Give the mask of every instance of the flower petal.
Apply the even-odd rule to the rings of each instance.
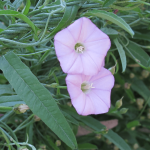
[[[75,40],[75,41],[79,41],[78,40],[81,32],[82,24],[83,19],[81,18],[77,20],[69,26],[67,27],[70,32]]]
[[[68,71],[72,66],[76,60],[78,56],[78,54],[74,52],[72,52],[67,55],[63,55],[65,56],[58,57],[59,62],[60,60],[60,65],[62,69],[65,73],[68,73]]]
[[[110,102],[111,95],[111,91],[106,91],[102,90],[92,89],[92,92],[98,96],[106,105],[109,109],[110,108],[110,104],[111,100]],[[94,98],[94,100],[95,100],[95,99]]]
[[[103,55],[99,55],[91,51],[87,51],[87,52],[93,61],[96,65],[98,69],[99,71],[103,65],[105,56]]]
[[[86,95],[85,101],[85,105],[84,109],[82,113],[83,116],[86,116],[91,114],[95,114],[95,109],[93,104],[89,96]]]
[[[109,37],[104,33],[97,27],[96,26],[95,30],[93,30],[91,35],[84,41],[85,43],[99,40],[105,39],[109,39]]]
[[[78,95],[78,97],[73,99],[71,99],[73,105],[78,113],[78,114],[82,114],[83,110],[84,112],[85,103],[85,99],[86,97],[84,93],[80,93],[82,94]]]
[[[77,98],[82,92],[82,90],[75,85],[68,81],[67,84],[68,89],[67,87],[68,91],[69,94],[71,99]]]
[[[91,20],[85,17],[80,18],[82,19],[82,26],[80,35],[78,41],[84,42],[86,39],[92,35],[94,30],[95,30],[96,26],[96,25],[91,22]]]
[[[92,81],[94,88],[95,86],[95,89],[103,90],[106,91],[104,90],[110,91],[114,85],[114,79],[113,75],[107,75],[109,76],[105,76],[99,79],[94,81],[93,83]]]
[[[73,64],[71,68],[70,69],[69,71],[68,69],[68,73],[75,74],[82,74],[84,69],[83,66],[82,61],[80,56],[78,56],[76,60]]]
[[[96,41],[84,43],[85,46],[87,51],[91,51],[96,53],[97,54],[106,56],[107,52],[110,48],[111,44],[109,37],[108,39],[104,39]]]
[[[90,56],[89,57],[88,53],[84,52],[81,56],[83,66],[84,70],[83,68],[83,74],[86,75],[94,75],[98,73],[98,71],[99,71],[97,66]]]
[[[83,83],[82,76],[80,75],[74,75],[68,74],[65,80],[66,80],[66,83],[68,83],[68,81],[73,84],[79,88],[81,88],[82,81]]]
[[[94,107],[95,108],[93,114],[100,114],[108,112],[109,108],[105,102],[98,96],[97,97],[97,93],[96,95],[95,93],[91,91],[89,95],[90,99],[91,99]],[[108,101],[111,99],[107,100]]]
[[[70,49],[70,48],[64,45],[58,41],[54,41],[55,47],[55,49],[57,57],[68,55],[69,53],[74,52],[75,53],[74,49]]]
[[[74,47],[76,43],[76,42],[71,34],[67,28],[66,28],[62,30],[55,35],[54,40],[57,41],[58,41],[72,49],[74,49]]]
[[[109,75],[113,76],[112,73],[108,70],[102,67],[100,72],[94,76],[93,75],[90,79],[90,82],[92,82],[96,80],[98,80],[104,77]],[[114,80],[113,79],[113,81],[114,81]]]

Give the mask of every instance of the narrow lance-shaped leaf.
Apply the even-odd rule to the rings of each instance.
[[[67,27],[75,18],[78,10],[79,8],[79,6],[75,5],[71,6],[68,6],[66,7],[64,15],[62,19],[59,23],[58,25],[52,32],[48,37],[53,36],[59,31],[63,28]]]
[[[107,7],[115,2],[117,0],[105,0],[104,5],[103,3],[103,7]]]
[[[26,6],[24,8],[22,12],[25,16],[26,15],[28,14],[31,3],[30,0],[27,0],[26,2]]]
[[[61,109],[66,112],[68,113],[78,120],[79,120],[87,126],[94,130],[94,132],[100,132],[104,129],[107,128],[98,121],[92,117],[90,116],[79,116],[73,108],[68,107],[61,105],[60,104]],[[117,134],[111,130],[109,130],[107,134],[105,134],[103,135],[107,138],[119,148],[122,150],[131,150],[131,149],[127,143]]]
[[[76,140],[74,135],[69,125],[60,111],[55,101],[52,97],[50,93],[47,89],[43,87],[36,77],[35,77],[27,66],[23,63],[21,61],[13,52],[10,52],[0,58],[0,68],[3,72],[6,78],[10,83],[18,95],[29,107],[33,112],[35,115],[39,116],[48,127],[63,141],[70,147],[75,149],[77,146]]]
[[[126,56],[124,50],[122,46],[119,42],[117,38],[113,40],[117,48],[121,59],[122,67],[122,72],[124,72],[126,68],[127,63],[126,60]]]
[[[128,51],[131,56],[139,65],[145,69],[150,71],[150,66],[149,62],[150,58],[148,54],[141,48],[135,43],[130,41],[128,45],[129,46],[124,46],[127,51]]]
[[[89,11],[83,15],[86,16],[94,16],[98,17],[103,18],[112,22],[119,26],[123,29],[127,31],[127,32],[131,34],[132,37],[134,34],[133,30],[130,28],[130,27],[122,18],[111,12],[107,12],[102,10],[90,10],[92,11]]]
[[[25,22],[31,27],[35,34],[35,35],[38,33],[36,33],[38,29],[33,23],[30,19],[23,14],[19,12],[11,10],[0,10],[0,15],[4,15],[13,16],[18,18],[24,21]]]

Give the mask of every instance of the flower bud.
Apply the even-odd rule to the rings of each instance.
[[[120,88],[122,86],[118,84],[116,84],[115,83],[114,88]]]
[[[135,150],[139,148],[139,146],[136,142],[133,146],[133,149]]]
[[[53,83],[49,85],[51,86],[49,87],[55,88],[60,85],[57,84],[59,83]]]
[[[113,143],[107,139],[106,138],[106,143],[109,145]]]
[[[14,106],[14,110],[16,113],[17,114],[25,113],[28,109],[31,109],[25,104],[17,104]]]
[[[61,145],[61,141],[60,140],[56,140],[56,144],[55,142],[56,146],[60,146]]]
[[[128,108],[122,108],[120,111],[121,114],[125,114],[128,110]]]
[[[67,102],[67,104],[70,108],[72,105],[72,103],[71,102]]]
[[[125,89],[130,89],[131,84],[129,83],[125,83],[124,86]]]
[[[134,73],[130,73],[130,77],[131,79],[135,77]]]
[[[147,113],[147,118],[150,119],[150,113]]]
[[[101,134],[97,134],[96,137],[96,139],[101,139]]]
[[[39,149],[46,150],[46,145],[40,145],[39,147],[41,148]]]
[[[134,131],[135,129],[135,127],[132,127],[131,130]]]
[[[115,72],[116,65],[108,69],[114,76]]]
[[[116,102],[115,107],[116,108],[118,109],[119,108],[122,106],[122,102],[123,96],[121,99]]]
[[[29,150],[26,146],[22,146],[18,149],[21,150]]]
[[[145,118],[145,116],[141,116],[140,119],[140,120],[144,120]]]
[[[37,116],[35,114],[34,119],[35,122],[42,120]]]
[[[114,149],[115,150],[119,150],[119,149],[115,144]]]
[[[143,106],[144,100],[145,99],[139,98],[136,100],[137,105],[139,106]]]
[[[142,71],[142,76],[143,78],[147,78],[149,75],[150,74],[149,71],[145,70]]]

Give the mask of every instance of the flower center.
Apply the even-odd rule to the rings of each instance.
[[[83,82],[81,85],[81,89],[83,93],[86,93],[91,89],[96,87],[93,87],[93,83]]]
[[[85,49],[86,48],[82,45],[84,44],[78,43],[75,45],[75,51],[78,53],[83,53]]]

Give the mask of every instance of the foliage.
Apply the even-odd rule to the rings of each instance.
[[[150,0],[114,0],[110,1],[106,0],[37,0],[33,1],[29,0],[0,0],[0,97],[0,149],[3,150],[7,149],[12,150],[24,148],[26,147],[31,150],[46,150],[95,149],[114,149],[129,150],[133,149],[142,150],[148,150],[150,146],[149,141],[150,125],[150,87],[149,83],[150,59],[149,55],[150,51]],[[69,25],[77,19],[84,16],[90,18],[92,22],[110,37],[111,41],[111,47],[107,54],[105,62],[105,68],[110,68],[115,66],[116,70],[114,75],[116,83],[112,91],[111,98],[112,102],[110,110],[107,114],[84,116],[79,116],[71,105],[69,95],[66,88],[65,80],[66,74],[63,73],[55,53],[53,37],[58,32]],[[112,119],[118,119],[118,125],[113,129],[107,130],[105,126],[100,122]],[[31,109],[22,114],[16,114],[14,110],[17,104],[27,104]],[[79,125],[91,132],[87,135],[77,136]],[[121,100],[119,107],[116,107],[116,101]]]

